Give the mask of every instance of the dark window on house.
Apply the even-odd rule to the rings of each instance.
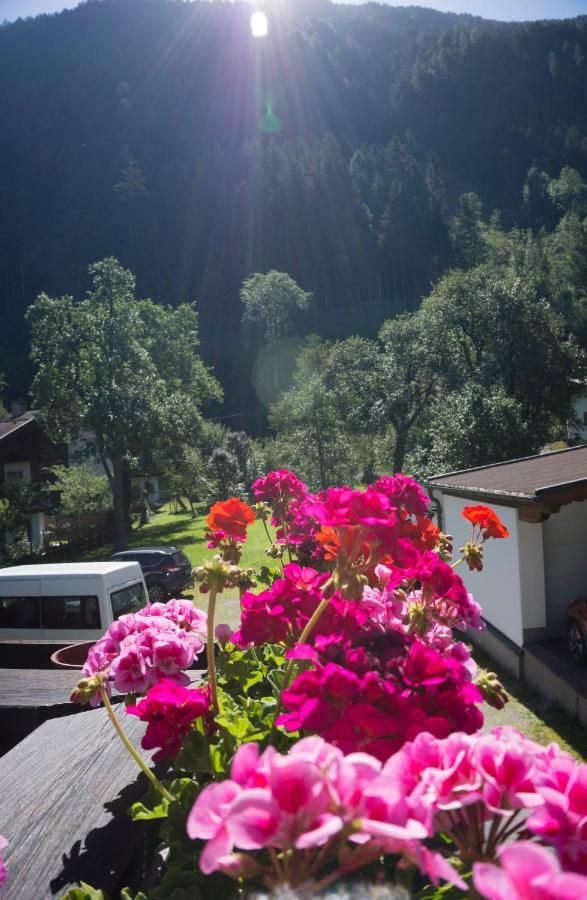
[[[38,629],[41,627],[40,620],[40,597],[0,597],[0,628],[7,628]]]
[[[101,628],[101,622],[98,597],[94,596],[63,596],[59,597],[44,597],[42,604],[42,628],[47,629],[88,629]]]
[[[120,590],[111,592],[111,599],[113,615],[115,619],[124,614],[132,613],[136,612],[144,606],[146,602],[146,598],[142,582],[137,582],[129,586]]]

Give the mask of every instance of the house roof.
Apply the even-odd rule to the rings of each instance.
[[[26,414],[17,418],[6,421],[0,421],[0,440],[10,435],[20,428],[35,420],[34,415]]]
[[[435,476],[428,479],[428,486],[449,493],[482,499],[489,499],[509,505],[542,504],[550,506],[587,498],[587,444],[573,448]]]

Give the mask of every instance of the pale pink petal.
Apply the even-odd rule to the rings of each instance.
[[[305,832],[296,839],[295,843],[296,849],[304,849],[316,847],[324,845],[331,837],[341,831],[344,826],[344,822],[342,818],[338,816],[330,814],[325,814],[317,819],[311,830]]]
[[[226,827],[222,827],[211,840],[208,841],[200,857],[199,863],[201,871],[207,875],[219,869],[220,860],[226,856],[232,848],[233,842]]]
[[[258,849],[269,845],[276,834],[279,824],[279,809],[268,790],[256,788],[243,790],[238,797],[232,804],[228,821],[228,826],[236,847],[247,850]]]
[[[473,868],[473,882],[476,889],[480,895],[488,900],[518,900],[518,894],[507,872],[506,872],[498,866],[490,863],[476,863]]]
[[[204,788],[196,799],[187,819],[187,832],[189,837],[193,839],[197,838],[206,839],[214,838],[218,832],[223,826],[231,804],[241,791],[241,787],[230,779],[225,781],[211,784]]]

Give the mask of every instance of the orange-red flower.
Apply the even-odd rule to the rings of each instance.
[[[400,529],[400,536],[410,539],[418,549],[425,549],[432,550],[436,547],[441,530],[426,516],[416,516],[416,523],[409,521],[403,522]]]
[[[473,524],[479,527],[483,535],[483,539],[491,538],[505,538],[509,537],[509,533],[507,529],[495,512],[488,507],[482,505],[465,507],[462,511],[462,516]]]
[[[207,518],[207,524],[212,532],[223,532],[228,537],[240,540],[245,540],[247,527],[255,521],[255,515],[252,509],[244,502],[236,498],[231,498],[225,501],[214,504],[211,508]]]

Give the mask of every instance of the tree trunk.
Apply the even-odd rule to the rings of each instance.
[[[113,513],[115,550],[118,551],[126,549],[125,506],[124,499],[124,469],[122,457],[120,453],[113,453],[112,458],[113,480]]]
[[[396,430],[396,436],[394,452],[393,469],[394,474],[402,472],[407,446],[407,440],[408,436],[407,431],[400,430]]]

